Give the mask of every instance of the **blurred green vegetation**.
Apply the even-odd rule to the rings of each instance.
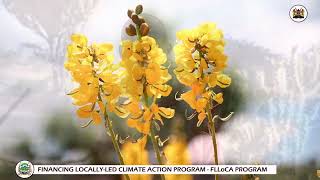
[[[73,123],[72,119],[66,118],[69,115],[63,114],[59,115],[56,115],[52,117],[52,118],[47,125],[44,132],[45,133],[45,137],[47,141],[56,142],[57,146],[64,151],[68,150],[69,149],[86,149],[94,144],[95,139],[92,133],[89,132],[84,129],[79,129],[79,124]]]
[[[225,73],[227,74],[232,78],[232,82],[230,86],[228,88],[222,89],[224,100],[223,105],[222,103],[219,107],[219,115],[223,117],[228,116],[230,112],[235,112],[235,116],[238,112],[245,110],[247,104],[247,100],[248,92],[245,88],[244,83],[245,83],[240,74],[238,73],[234,70],[230,70]]]

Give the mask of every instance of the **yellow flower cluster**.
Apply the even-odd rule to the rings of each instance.
[[[178,137],[173,137],[170,142],[164,149],[165,156],[167,160],[166,164],[169,165],[189,165],[191,164],[190,155],[188,149],[187,143],[185,139],[177,136]],[[185,175],[180,174],[182,175],[165,174],[166,180],[193,180],[192,175],[184,174]]]
[[[164,152],[166,156],[168,166],[169,165],[186,165],[191,164],[190,156],[187,147],[187,143],[185,139],[180,137],[175,137],[171,139],[169,144],[164,148]],[[179,156],[176,155],[179,154]]]
[[[231,78],[221,72],[226,68],[227,57],[224,53],[224,42],[222,30],[217,29],[215,23],[205,23],[193,29],[180,31],[177,33],[177,37],[180,43],[175,46],[174,49],[177,67],[174,71],[179,82],[191,88],[191,90],[181,95],[182,99],[189,104],[191,108],[195,110],[198,114],[198,127],[207,116],[207,109],[212,109],[211,100],[214,100],[218,104],[223,103],[223,93],[215,93],[212,89],[216,86],[223,88],[225,88],[229,86],[231,82]]]
[[[125,105],[125,108],[130,115],[127,123],[129,127],[135,128],[140,132],[144,134],[149,134],[152,119],[159,120],[163,125],[162,117],[167,118],[172,118],[174,115],[174,109],[159,107],[155,101],[163,96],[167,96],[172,92],[172,87],[166,84],[171,78],[171,76],[168,72],[168,69],[163,65],[167,60],[166,55],[153,38],[148,36],[143,36],[140,40],[132,41],[127,40],[122,42],[122,57],[121,66],[126,70],[125,77],[122,83],[125,87],[127,94],[130,99]],[[152,102],[148,103],[151,98]]]
[[[77,115],[81,118],[91,118],[96,125],[101,122],[100,112],[105,113],[105,102],[108,106],[108,110],[118,113],[116,104],[118,97],[121,93],[119,77],[121,73],[115,64],[113,64],[114,57],[112,53],[113,49],[113,45],[108,43],[98,44],[93,44],[89,47],[87,38],[83,35],[77,34],[73,34],[71,37],[72,42],[67,46],[67,60],[65,63],[65,67],[70,73],[73,79],[78,85],[78,87],[68,94],[73,98],[74,104],[81,107],[77,111]],[[99,109],[95,108],[98,104]]]
[[[70,73],[73,79],[79,86],[72,91],[69,95],[73,98],[74,104],[81,107],[77,111],[77,115],[81,118],[91,118],[94,123],[101,123],[100,112],[104,113],[106,108],[109,112],[113,112],[122,118],[128,118],[127,123],[129,127],[135,128],[140,132],[144,134],[149,134],[151,126],[151,121],[154,119],[163,124],[163,118],[173,118],[175,111],[172,109],[158,106],[156,100],[171,93],[172,87],[166,83],[172,78],[164,64],[167,60],[165,54],[152,37],[144,36],[140,39],[135,41],[122,41],[122,59],[119,65],[113,64],[114,58],[112,52],[114,47],[110,44],[93,44],[89,47],[87,37],[75,33],[71,38],[72,42],[68,47],[68,59],[65,63],[65,67]],[[128,99],[123,103],[119,103],[120,95]],[[98,105],[99,109],[95,107]]]
[[[122,152],[124,160],[125,165],[148,165],[149,163],[148,152],[145,148],[145,147],[147,140],[147,136],[144,136],[146,137],[140,139],[135,143],[130,142],[126,142],[122,147]],[[152,179],[152,175],[148,174],[135,174],[137,175],[129,174],[130,180],[150,180]],[[124,176],[121,178],[124,179]]]
[[[72,97],[74,105],[78,106],[77,115],[81,118],[87,118],[91,119],[84,127],[92,122],[98,124],[102,122],[102,115],[105,122],[105,127],[108,131],[121,165],[145,165],[149,164],[148,152],[145,148],[147,140],[147,135],[150,137],[158,163],[170,165],[192,164],[187,148],[187,143],[185,139],[176,137],[164,149],[165,158],[163,158],[159,148],[163,143],[154,131],[153,126],[158,128],[157,121],[163,125],[163,119],[168,119],[173,117],[175,113],[174,109],[159,106],[157,100],[163,97],[169,96],[173,88],[167,84],[171,77],[166,66],[167,57],[154,38],[148,36],[150,28],[142,16],[143,6],[139,5],[133,10],[128,10],[127,14],[132,21],[126,29],[127,35],[138,37],[134,41],[126,40],[121,43],[122,50],[120,63],[114,65],[113,45],[109,43],[94,44],[88,45],[88,39],[82,34],[72,34],[71,41],[67,48],[67,60],[64,65],[71,75],[77,87],[68,94]],[[174,72],[179,82],[191,89],[181,95],[181,99],[190,105],[195,111],[194,115],[198,114],[198,125],[199,127],[206,117],[210,118],[213,107],[213,102],[218,105],[223,103],[223,94],[214,90],[228,87],[231,83],[231,78],[222,73],[226,67],[227,57],[224,53],[224,41],[222,31],[216,28],[215,24],[207,23],[190,30],[183,30],[177,33],[177,37],[180,42],[174,48],[177,66]],[[136,143],[128,142],[123,145],[121,151],[118,142],[118,136],[114,131],[108,113],[114,113],[119,117],[127,120],[127,125],[142,133],[142,138],[138,139]],[[212,135],[215,152],[215,163],[218,164],[215,136],[214,122],[210,121],[209,131]],[[161,179],[183,179],[192,180],[192,175],[161,175]],[[134,180],[139,179],[147,180],[152,179],[152,175],[126,175],[122,178]],[[167,159],[166,164],[162,159]]]

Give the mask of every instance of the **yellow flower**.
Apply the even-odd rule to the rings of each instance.
[[[207,53],[207,57],[209,61],[209,64],[214,64],[215,68],[212,70],[215,72],[220,72],[227,67],[227,56],[223,53],[224,49],[225,48],[221,45],[217,46],[214,47],[216,48],[211,48],[209,52]]]
[[[229,86],[230,86],[231,82],[231,78],[228,76],[224,74],[219,74],[217,77],[217,85],[221,87],[221,88],[225,88]]]
[[[88,39],[87,41],[87,39],[84,35],[80,34],[72,34],[71,37],[72,42],[81,47],[83,47],[87,46]]]
[[[191,163],[190,155],[188,151],[188,148],[186,140],[184,138],[174,137],[167,146],[165,146],[164,150],[165,156],[167,160],[166,164],[169,165],[190,165]],[[174,175],[166,174],[165,177],[168,180],[193,180],[192,175]]]
[[[129,118],[127,121],[127,125],[132,128],[134,128],[141,133],[145,134],[149,134],[150,130],[150,128],[151,122],[149,121],[145,121],[142,119],[137,119],[137,120]]]
[[[206,118],[206,114],[205,109],[209,101],[210,95],[211,97],[211,92],[205,91],[204,88],[204,84],[199,82],[197,82],[192,85],[192,90],[189,91],[185,93],[181,94],[181,98],[187,103],[189,104],[192,109],[196,110],[199,114],[198,115],[198,119],[200,125],[205,118]]]
[[[144,137],[140,139],[135,143],[129,142],[125,143],[122,147],[122,153],[125,165],[147,165],[149,164],[148,151],[144,149],[147,141],[147,136],[144,136]],[[135,175],[129,175],[129,176],[131,180],[150,180],[152,179],[152,175],[145,174],[143,175],[139,174]],[[122,179],[125,179],[123,175]]]
[[[175,72],[178,77],[181,72],[193,74],[197,79],[205,74],[210,74],[214,72],[221,72],[226,66],[227,57],[224,53],[224,44],[223,35],[221,31],[217,29],[215,24],[211,23],[207,23],[201,25],[198,27],[191,30],[185,30],[177,32],[177,38],[183,42],[175,46],[174,51],[176,56],[176,60],[177,68]],[[204,72],[208,70],[208,72]]]
[[[150,130],[152,114],[151,114],[149,109],[145,110],[144,109],[143,105],[141,105],[137,102],[131,102],[126,108],[130,115],[127,121],[127,125],[132,128],[134,128],[141,133],[145,134],[149,134]]]
[[[161,78],[160,74],[161,72],[160,65],[155,63],[149,63],[145,73],[146,73],[146,80],[148,84],[154,84],[158,82]]]
[[[118,110],[122,108],[117,108],[117,101],[122,91],[120,84],[121,82],[120,77],[123,72],[119,70],[119,66],[113,64],[114,57],[112,53],[113,51],[113,45],[108,43],[97,44],[95,43],[88,47],[88,40],[84,35],[78,34],[73,34],[71,37],[71,44],[68,45],[67,50],[67,60],[65,63],[65,67],[70,73],[73,79],[79,86],[69,93],[73,100],[75,105],[82,106],[77,111],[77,115],[81,118],[91,118],[96,125],[101,122],[100,112],[104,113],[105,110],[104,103],[107,102],[108,110],[117,114],[122,114]],[[99,105],[99,109],[96,108],[96,102]]]
[[[221,93],[217,93],[219,94],[215,94],[213,97],[213,101],[214,99],[218,104],[222,104],[223,102],[223,94]]]
[[[122,55],[121,66],[124,70],[124,78],[121,80],[126,93],[129,98],[129,103],[123,105],[123,107],[128,114],[129,115],[127,121],[128,126],[136,129],[143,134],[149,134],[152,120],[159,120],[163,125],[162,117],[168,118],[172,118],[174,114],[174,110],[169,108],[160,107],[155,103],[157,99],[163,96],[169,96],[172,90],[170,85],[166,84],[171,78],[167,68],[163,65],[167,60],[166,56],[162,49],[159,47],[154,38],[147,36],[143,36],[140,40],[132,41],[122,41]],[[149,106],[146,101],[151,98],[154,102]]]
[[[191,86],[193,83],[197,81],[197,77],[193,74],[188,72],[181,68],[177,67],[174,72],[175,72],[177,78],[179,82],[187,86]]]
[[[172,89],[169,85],[165,84],[171,79],[171,75],[168,72],[167,68],[162,65],[167,61],[166,56],[162,50],[157,44],[155,40],[151,37],[147,36],[143,36],[141,39],[133,42],[129,41],[122,41],[122,60],[121,65],[126,71],[125,77],[123,80],[128,93],[131,97],[133,99],[139,100],[143,93],[145,87],[149,97],[155,96],[157,98],[161,98],[161,96],[168,96]]]
[[[172,109],[163,107],[158,107],[158,105],[157,104],[153,104],[149,107],[151,108],[146,107],[142,107],[136,102],[132,102],[134,103],[130,103],[127,107],[127,110],[130,111],[130,116],[128,120],[127,121],[128,126],[136,129],[140,132],[144,134],[149,134],[151,125],[151,119],[152,121],[154,119],[160,121],[162,125],[163,124],[162,117],[166,118],[168,119],[173,117],[176,110]]]
[[[103,67],[103,64],[101,63],[105,63],[109,65],[109,64],[113,63],[114,57],[112,53],[111,53],[113,50],[113,45],[108,43],[98,44],[94,43],[92,46],[93,54],[94,52],[95,57],[100,64],[99,63],[99,67]]]
[[[87,104],[96,102],[97,101],[98,93],[98,84],[97,79],[91,78],[86,81],[83,82],[85,83],[80,83],[80,86],[77,88],[73,90],[74,91],[68,94],[74,99],[74,104],[78,106],[82,106]]]
[[[212,96],[214,87],[218,86],[221,88],[227,88],[231,83],[231,78],[221,72],[226,68],[227,57],[224,53],[224,42],[222,30],[217,29],[215,23],[204,23],[197,27],[189,30],[184,30],[177,32],[177,38],[181,42],[174,47],[175,59],[177,66],[174,72],[179,82],[191,88],[191,90],[181,95],[181,99],[188,103],[192,109],[196,110],[198,114],[198,125],[200,125],[207,115],[206,107],[210,105],[211,100],[215,100],[219,105],[223,102],[222,93]]]
[[[100,124],[102,120],[101,119],[100,115],[98,111],[94,111],[93,108],[94,110],[94,105],[92,104],[88,104],[90,105],[86,105],[82,107],[77,110],[77,115],[81,118],[92,118],[93,122],[96,124]]]
[[[170,108],[160,107],[159,108],[157,104],[152,104],[149,111],[148,109],[146,112],[150,111],[151,115],[151,118],[149,119],[154,118],[156,120],[160,121],[162,125],[163,123],[161,116],[162,117],[169,119],[173,117],[175,113],[175,110]],[[149,115],[148,117],[150,117]]]

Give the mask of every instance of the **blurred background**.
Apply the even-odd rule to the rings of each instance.
[[[121,59],[119,53],[121,40],[126,39],[124,28],[128,22],[127,9],[143,3],[145,19],[151,24],[151,36],[155,37],[168,55],[168,63],[175,67],[172,49],[176,41],[175,34],[179,29],[192,28],[203,22],[216,22],[218,27],[224,31],[226,42],[226,53],[229,57],[227,72],[233,79],[232,85],[225,90],[225,102],[214,113],[225,117],[231,112],[236,112],[230,121],[217,123],[217,134],[220,162],[224,164],[279,164],[277,176],[258,176],[262,179],[301,180],[317,179],[315,170],[320,168],[320,38],[320,1],[278,1],[274,0],[254,2],[246,0],[232,1],[219,0],[177,1],[129,1],[89,0],[85,1],[71,0],[67,1],[61,0],[52,1],[46,0],[0,0],[0,17],[1,21],[0,38],[0,169],[0,179],[18,179],[14,171],[15,164],[21,160],[28,160],[35,164],[118,164],[110,139],[102,127],[92,126],[84,129],[80,127],[86,122],[77,118],[70,98],[66,95],[73,87],[69,76],[63,67],[66,46],[72,33],[84,33],[91,42],[110,42],[114,44],[117,62]],[[197,119],[187,121],[185,117],[186,103],[174,101],[174,93],[186,90],[173,78],[170,82],[175,88],[171,96],[159,102],[176,109],[177,113],[174,119],[165,121],[165,126],[161,128],[160,138],[164,140],[173,133],[184,132],[192,164],[209,164],[213,161],[211,156],[213,149],[205,124],[196,128]],[[296,4],[302,4],[307,8],[309,15],[303,23],[294,23],[289,16],[289,9]],[[115,127],[121,138],[128,136],[137,137],[137,133],[125,126],[124,120],[114,118]],[[49,176],[45,179],[119,179],[121,176]],[[148,145],[151,164],[156,162],[151,147]],[[239,176],[221,176],[223,180],[241,179]],[[208,179],[213,177],[207,176],[195,176],[194,179]],[[43,179],[45,176],[32,176],[31,179]],[[189,108],[188,115],[193,112]]]

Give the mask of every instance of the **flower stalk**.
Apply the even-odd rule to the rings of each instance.
[[[159,147],[157,141],[155,137],[154,127],[152,126],[150,132],[150,136],[149,134],[153,147],[153,148],[155,152],[157,160],[159,165],[163,165],[162,159]],[[161,180],[165,180],[165,176],[162,174],[160,175],[161,179]],[[153,121],[152,124],[153,125]]]
[[[216,132],[215,128],[214,119],[212,118],[212,114],[209,104],[211,103],[209,103],[206,108],[207,113],[208,117],[208,129],[212,139],[212,141],[214,152],[214,163],[215,165],[219,165],[218,156],[218,149],[216,137]],[[218,176],[217,174],[213,175],[215,176],[215,180],[218,180]]]
[[[113,128],[112,123],[106,111],[104,111],[105,126],[106,130],[110,133],[110,135],[112,142],[113,145],[119,160],[121,165],[125,165],[120,149],[118,142],[117,142],[115,134]],[[124,174],[124,175],[126,179],[126,180],[130,180],[130,178],[128,174]]]
[[[155,123],[154,120],[151,120],[151,124],[149,136],[151,140],[156,157],[157,160],[159,165],[163,165],[161,154],[158,144],[155,133],[154,126],[153,124]],[[144,102],[146,106],[149,106],[147,93],[144,90]],[[162,174],[160,175],[161,179],[161,180],[165,180],[165,176]]]
[[[213,120],[211,109],[209,103],[206,108],[207,113],[208,117],[208,128],[209,132],[212,137],[212,141],[214,150],[214,163],[215,165],[219,165],[218,156],[217,148],[216,133],[214,121],[214,118]]]
[[[223,93],[214,91],[230,86],[231,82],[231,78],[223,73],[223,71],[227,65],[227,57],[224,52],[224,45],[225,45],[222,31],[218,29],[214,23],[206,23],[192,29],[182,30],[177,33],[178,44],[174,48],[176,59],[175,59],[177,66],[174,71],[179,82],[190,88],[190,90],[182,94],[179,99],[184,101],[195,111],[188,119],[194,118],[197,113],[198,115],[198,120],[197,127],[201,126],[204,120],[208,118],[208,129],[211,136],[214,152],[214,164],[219,165],[218,158],[216,132],[214,122],[215,117],[212,116],[212,109],[217,106],[223,103]],[[215,180],[218,180],[218,175],[215,175]]]
[[[163,118],[168,119],[174,117],[175,110],[170,108],[163,107],[159,107],[156,100],[166,96],[169,96],[172,90],[172,87],[166,83],[171,79],[168,69],[164,65],[167,60],[166,54],[163,51],[158,45],[156,40],[148,35],[150,29],[148,24],[141,15],[143,9],[143,5],[139,5],[133,10],[128,10],[127,14],[132,21],[126,28],[127,35],[136,37],[135,41],[126,40],[122,42],[122,66],[127,72],[123,84],[127,84],[126,90],[129,95],[128,103],[124,106],[128,113],[129,112],[127,123],[129,127],[134,128],[144,135],[144,137],[150,137],[154,150],[159,165],[163,165],[161,154],[158,141],[156,137],[155,122],[156,121],[160,122],[163,126]],[[165,176],[161,174],[161,179],[164,180]]]

